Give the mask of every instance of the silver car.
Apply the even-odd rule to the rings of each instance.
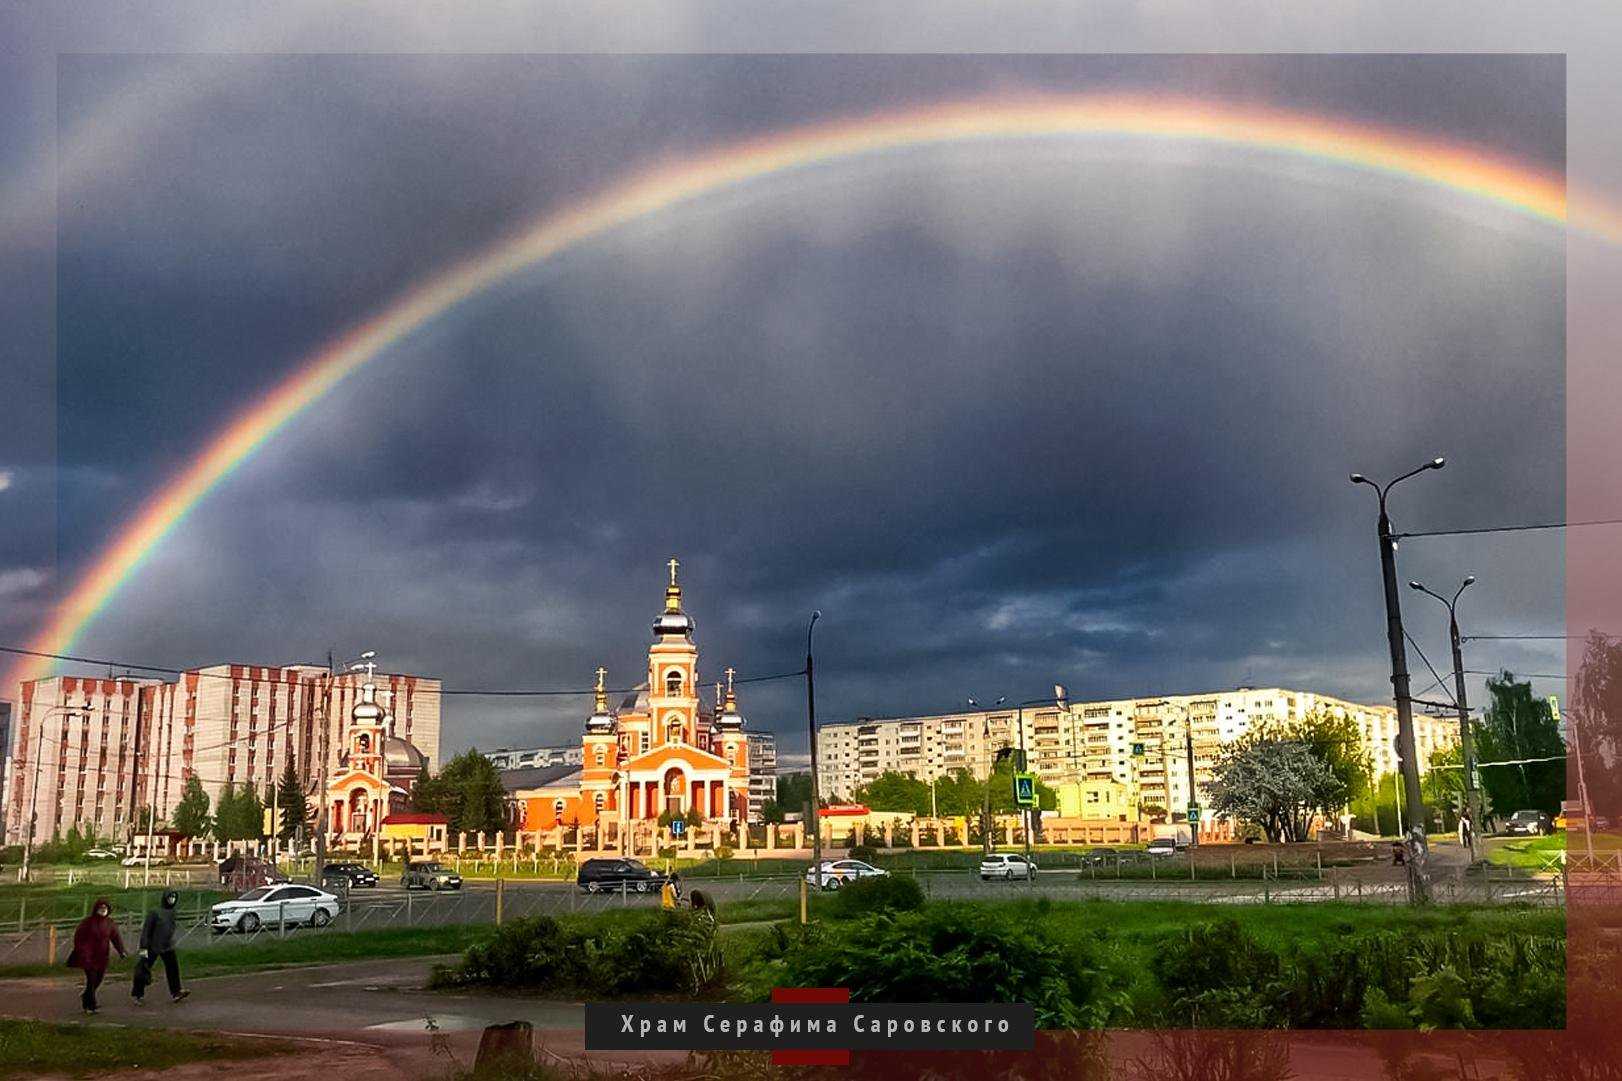
[[[859,860],[845,859],[822,862],[820,875],[816,867],[808,868],[806,872],[806,879],[810,884],[819,886],[825,890],[838,890],[844,883],[861,878],[886,876],[890,873]]]
[[[1006,880],[1034,878],[1037,872],[1037,866],[1020,855],[994,853],[983,857],[979,867],[979,874],[983,881],[999,878]]]
[[[215,935],[234,930],[250,934],[267,925],[289,926],[306,925],[324,928],[341,912],[341,903],[335,895],[309,886],[297,884],[278,884],[251,889],[235,899],[213,905],[210,911],[210,924]]]

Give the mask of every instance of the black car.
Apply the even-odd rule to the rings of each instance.
[[[637,893],[655,892],[661,889],[667,877],[651,870],[638,860],[633,859],[605,858],[585,860],[580,866],[577,877],[577,883],[581,890],[590,893],[627,891]]]
[[[378,887],[380,878],[374,871],[358,863],[334,863],[323,866],[321,876],[322,885],[327,888],[357,888]]]

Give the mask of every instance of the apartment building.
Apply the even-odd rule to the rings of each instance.
[[[155,805],[160,821],[173,812],[188,776],[196,775],[213,802],[227,785],[253,785],[263,794],[290,764],[313,798],[323,773],[334,777],[364,673],[332,674],[323,666],[218,665],[186,671],[172,681],[60,676],[20,683],[9,744],[4,829],[6,843],[20,843],[27,837],[30,812],[34,815],[36,841],[73,830],[120,840],[132,830],[137,808]],[[375,678],[395,720],[393,734],[414,743],[434,770],[439,765],[440,681],[416,676],[378,674]]]
[[[1277,688],[1241,688],[1230,691],[1092,702],[1069,702],[1066,709],[1050,706],[921,717],[874,719],[824,726],[819,732],[819,783],[823,791],[843,800],[886,770],[930,780],[962,767],[984,777],[998,748],[1024,746],[1029,767],[1047,784],[1112,781],[1127,785],[1139,806],[1181,810],[1190,802],[1189,750],[1194,758],[1193,781],[1204,803],[1204,788],[1224,748],[1259,725],[1299,720],[1316,711],[1343,713],[1354,720],[1377,775],[1397,770],[1395,709],[1349,702],[1319,693]],[[1433,752],[1457,742],[1457,721],[1416,716],[1416,745],[1422,769]]]
[[[774,734],[766,732],[747,732],[746,736],[748,748],[749,788],[749,822],[763,822],[763,810],[766,803],[776,799],[777,755]]]

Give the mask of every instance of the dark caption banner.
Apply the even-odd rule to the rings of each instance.
[[[585,1010],[585,1050],[775,1050],[798,1049],[863,1050],[1030,1050],[1034,1044],[1034,1010],[1029,1004],[793,1004],[587,1003]]]

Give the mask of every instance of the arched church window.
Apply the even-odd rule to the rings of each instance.
[[[605,765],[606,757],[605,748],[600,746],[596,749],[595,758],[596,765],[601,766]]]
[[[677,696],[681,693],[682,683],[682,678],[681,673],[677,670],[671,670],[666,677],[666,685],[667,695],[672,696]]]
[[[598,812],[603,809],[605,801],[605,794],[601,792],[595,793],[594,802]]]
[[[681,742],[682,738],[682,726],[678,721],[670,725],[668,729],[667,738],[668,742],[674,743]]]
[[[564,810],[565,804],[564,799],[556,799],[554,802],[554,810],[555,816],[561,817]]]

